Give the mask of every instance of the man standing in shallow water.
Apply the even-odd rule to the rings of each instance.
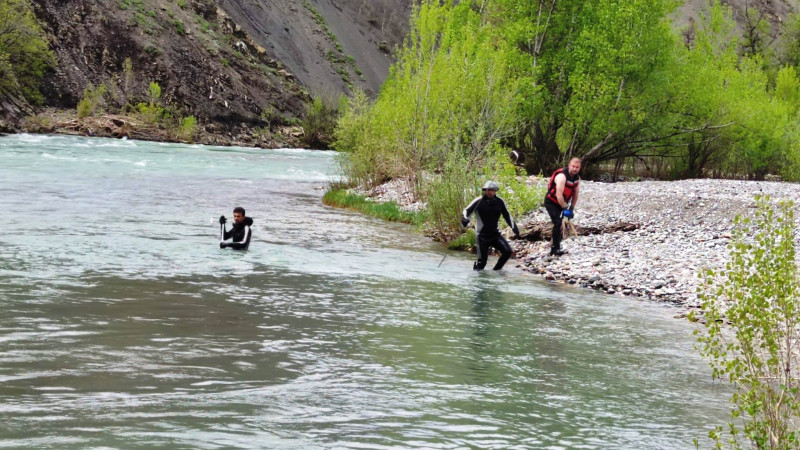
[[[463,211],[461,221],[463,226],[467,226],[470,221],[469,216],[474,212],[477,218],[476,228],[477,254],[478,259],[473,266],[473,270],[483,270],[487,263],[489,248],[493,247],[501,251],[501,256],[492,270],[500,270],[511,256],[513,250],[498,229],[499,219],[502,215],[517,237],[519,237],[519,230],[510,215],[503,199],[496,195],[499,188],[498,184],[493,181],[489,181],[482,187],[483,195],[475,199]]]
[[[580,178],[579,174],[581,167],[581,159],[576,157],[570,160],[568,166],[557,170],[552,174],[548,186],[544,204],[553,224],[552,237],[552,244],[550,255],[559,256],[567,253],[560,248],[562,238],[561,231],[563,218],[574,219],[574,210],[578,200]]]
[[[238,250],[247,250],[251,239],[251,227],[254,221],[250,218],[245,216],[245,209],[239,206],[233,209],[234,222],[230,231],[225,231],[225,224],[227,220],[225,216],[221,216],[219,220],[221,227],[221,237],[220,248],[230,248]],[[230,238],[231,242],[227,242]]]

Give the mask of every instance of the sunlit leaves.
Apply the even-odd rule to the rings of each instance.
[[[800,352],[800,280],[795,252],[794,231],[794,206],[792,202],[773,202],[767,197],[757,197],[755,219],[736,218],[736,230],[730,245],[730,261],[722,272],[708,271],[703,275],[699,291],[706,317],[705,331],[699,334],[702,354],[709,359],[715,377],[729,380],[737,388],[731,400],[734,405],[731,417],[738,420],[729,424],[730,443],[733,448],[745,447],[738,437],[741,431],[756,448],[785,449],[798,447],[797,419],[800,414],[800,399],[798,395]],[[710,434],[720,447],[724,441],[720,428]]]
[[[27,0],[3,0],[0,4],[0,93],[20,95],[35,103],[41,101],[41,95],[38,90],[39,83],[46,69],[54,64],[54,58],[44,38],[44,34],[35,17]]]

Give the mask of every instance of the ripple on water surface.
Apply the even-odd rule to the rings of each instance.
[[[727,415],[726,391],[710,383],[708,371],[692,350],[691,330],[662,307],[550,285],[511,268],[501,273],[472,273],[469,255],[451,254],[442,262],[443,250],[404,225],[391,224],[321,206],[322,187],[335,176],[332,153],[290,149],[266,150],[159,144],[120,140],[18,135],[0,138],[0,203],[12,232],[0,237],[0,419],[4,424],[0,447],[46,447],[365,448],[406,447],[443,448],[687,448]],[[253,244],[246,254],[218,249],[218,217],[241,203],[255,220]]]

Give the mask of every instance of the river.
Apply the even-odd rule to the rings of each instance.
[[[209,147],[121,140],[29,135],[0,137],[0,206],[5,230],[0,243],[0,447],[39,448],[617,448],[693,448],[692,438],[704,439],[710,427],[728,421],[728,389],[711,381],[710,371],[693,348],[692,324],[671,318],[676,311],[664,306],[547,283],[510,265],[503,272],[472,272],[470,254],[452,253],[440,264],[446,251],[408,227],[325,207],[320,200],[325,184],[335,176],[334,154],[327,152]],[[218,249],[219,217],[238,205],[256,222],[249,252]]]

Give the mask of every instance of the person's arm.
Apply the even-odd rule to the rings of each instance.
[[[578,201],[579,195],[579,187],[580,183],[577,183],[574,188],[574,189],[571,201],[570,209],[574,211],[575,208]]]
[[[556,176],[555,180],[556,186],[556,198],[558,202],[562,209],[567,208],[567,204],[563,196],[563,192],[565,187],[566,181],[566,176],[561,173]]]
[[[251,235],[251,228],[249,225],[245,225],[245,231],[244,236],[242,240],[237,242],[232,242],[227,244],[227,248],[238,249],[247,249],[249,246]]]
[[[224,228],[226,228],[223,224],[223,234],[222,239],[223,241],[226,240],[230,239],[232,236],[233,230],[233,226],[230,231],[228,231]]]
[[[496,197],[500,200],[502,208],[501,213],[505,221],[509,225],[516,236],[519,236],[519,230],[517,226],[513,220],[507,208],[505,201],[501,197]]]
[[[221,243],[225,241],[225,240],[229,237],[225,235],[227,234],[225,223],[226,224],[227,220],[224,215],[220,216],[219,220],[220,226],[220,241]]]
[[[462,215],[462,224],[466,225],[470,221],[469,216],[472,215],[480,201],[481,201],[482,197],[477,197],[463,210]]]

